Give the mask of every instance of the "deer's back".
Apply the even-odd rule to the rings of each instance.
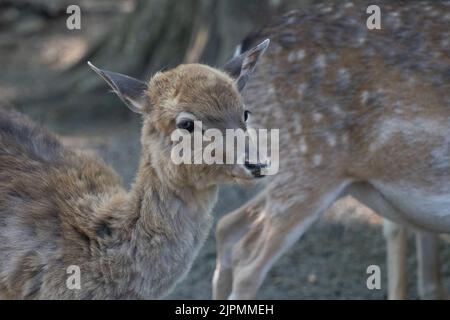
[[[95,248],[96,227],[93,206],[100,204],[100,199],[119,187],[119,181],[115,174],[105,165],[98,161],[65,149],[55,136],[18,113],[0,109],[0,294],[13,297],[29,298],[38,297],[43,283],[59,283],[54,287],[61,287],[66,278],[66,269],[69,264],[77,264],[78,259],[88,261],[92,253],[88,251]]]

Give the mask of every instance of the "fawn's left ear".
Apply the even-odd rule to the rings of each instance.
[[[270,40],[266,38],[263,42],[241,54],[234,57],[225,64],[224,70],[231,75],[235,79],[237,86],[240,92],[244,88],[259,59],[269,46]]]
[[[146,100],[145,92],[147,89],[147,84],[141,81],[131,77],[118,73],[108,71],[97,68],[92,63],[88,62],[88,65],[110,85],[113,90],[122,101],[134,112],[139,113],[143,113],[145,108]]]

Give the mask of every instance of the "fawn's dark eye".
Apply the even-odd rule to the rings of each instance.
[[[194,121],[192,120],[184,120],[177,123],[177,128],[182,129],[184,129],[191,133],[194,131]]]
[[[247,110],[245,110],[244,113],[244,121],[247,121],[249,116],[250,113],[251,115],[251,112]]]

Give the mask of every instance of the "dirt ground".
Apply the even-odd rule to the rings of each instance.
[[[336,203],[272,268],[259,293],[257,298],[278,299],[385,299],[387,284],[385,258],[385,247],[381,229],[381,218],[349,197]],[[90,27],[81,31],[67,32],[64,19],[57,19],[49,23],[41,17],[34,17],[12,27],[0,27],[0,103],[7,104],[18,95],[31,93],[35,90],[52,90],[52,76],[81,57],[89,45],[103,33],[109,24],[114,22],[117,16],[112,14],[100,21],[94,13],[85,18],[84,24]],[[122,122],[106,123],[100,119],[92,119],[79,124],[68,119],[65,123],[43,123],[59,134],[67,146],[83,149],[87,152],[94,152],[101,156],[121,174],[125,183],[128,187],[136,170],[139,153],[139,117],[133,116]],[[215,261],[215,245],[214,232],[211,233],[187,277],[168,298],[173,299],[211,299],[211,282]],[[215,221],[244,202],[254,194],[259,187],[247,188],[226,186],[221,189],[219,200],[214,210]],[[366,268],[370,265],[379,265],[382,273],[382,289],[369,291],[366,286]],[[408,257],[410,298],[417,298],[415,274],[416,262],[414,254]],[[450,249],[442,245],[443,268],[446,287],[450,289]],[[0,11],[0,19],[10,18],[19,13],[11,11]],[[410,242],[411,253],[415,250],[412,236]],[[38,122],[47,117],[35,116]],[[105,96],[108,91],[105,85]]]

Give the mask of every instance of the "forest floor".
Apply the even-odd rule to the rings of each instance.
[[[347,198],[338,202],[325,213],[321,219],[308,230],[304,236],[277,261],[269,273],[259,293],[257,298],[278,299],[385,299],[387,282],[386,276],[385,250],[380,217],[351,198]],[[49,22],[38,16],[31,16],[12,26],[0,28],[0,103],[7,104],[19,95],[52,89],[52,77],[82,56],[88,47],[116,21],[118,15],[111,15],[87,15],[83,24],[90,26],[80,31],[67,32],[64,17]],[[43,123],[60,135],[65,145],[96,153],[115,168],[122,176],[125,184],[129,187],[135,172],[139,155],[139,139],[140,121],[136,115],[124,120],[118,119],[113,123],[106,123],[100,119],[93,119],[80,123],[68,120],[63,123]],[[168,298],[177,299],[211,299],[211,281],[215,263],[215,240],[213,230],[188,275]],[[216,222],[222,216],[242,204],[256,192],[257,187],[249,188],[227,186],[222,188],[213,213]],[[413,237],[409,237],[410,254],[408,260],[410,298],[417,298],[415,273],[416,263]],[[366,285],[367,275],[366,270],[369,265],[380,265],[382,276],[382,286],[380,290],[369,290]],[[447,250],[441,250],[446,287],[450,289],[450,251],[447,244]],[[19,13],[2,11],[0,15],[0,20],[6,17],[12,19]],[[47,117],[34,117],[40,122]],[[105,95],[109,92],[105,84]],[[79,101],[86,105],[90,101]]]

